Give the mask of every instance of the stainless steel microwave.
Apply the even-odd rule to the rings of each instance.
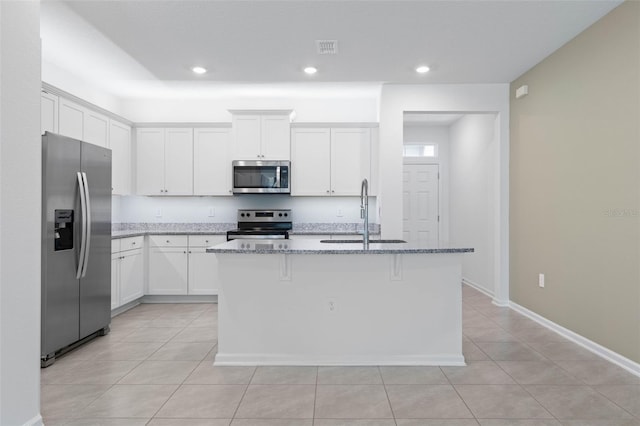
[[[233,193],[290,193],[290,161],[241,160],[232,162],[232,177]]]

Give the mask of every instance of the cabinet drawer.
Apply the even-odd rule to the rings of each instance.
[[[136,237],[122,238],[120,241],[120,251],[125,251],[135,249],[142,248],[144,243],[144,236],[138,236]]]
[[[120,252],[120,246],[121,248],[120,242],[121,244],[121,239],[112,239],[111,246],[111,254]]]
[[[226,241],[226,235],[189,235],[189,247],[208,247],[214,245],[219,244]]]
[[[160,247],[186,247],[188,239],[186,235],[152,235],[149,237],[151,246]]]

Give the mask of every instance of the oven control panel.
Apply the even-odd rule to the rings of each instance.
[[[292,222],[291,209],[262,210],[258,210],[240,209],[237,214],[238,222]]]

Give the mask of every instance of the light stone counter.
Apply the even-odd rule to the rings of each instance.
[[[299,240],[264,240],[260,241],[244,240],[232,240],[206,249],[208,253],[261,254],[421,254],[466,253],[473,252],[474,248],[463,247],[440,241],[426,243],[422,242],[392,243],[377,243],[375,239],[371,239],[368,248],[360,241],[340,243],[332,242],[323,242],[319,239]]]

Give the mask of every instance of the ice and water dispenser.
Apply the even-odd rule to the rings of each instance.
[[[54,251],[73,249],[74,210],[70,209],[64,210],[57,210],[54,211],[55,216],[54,229]]]

